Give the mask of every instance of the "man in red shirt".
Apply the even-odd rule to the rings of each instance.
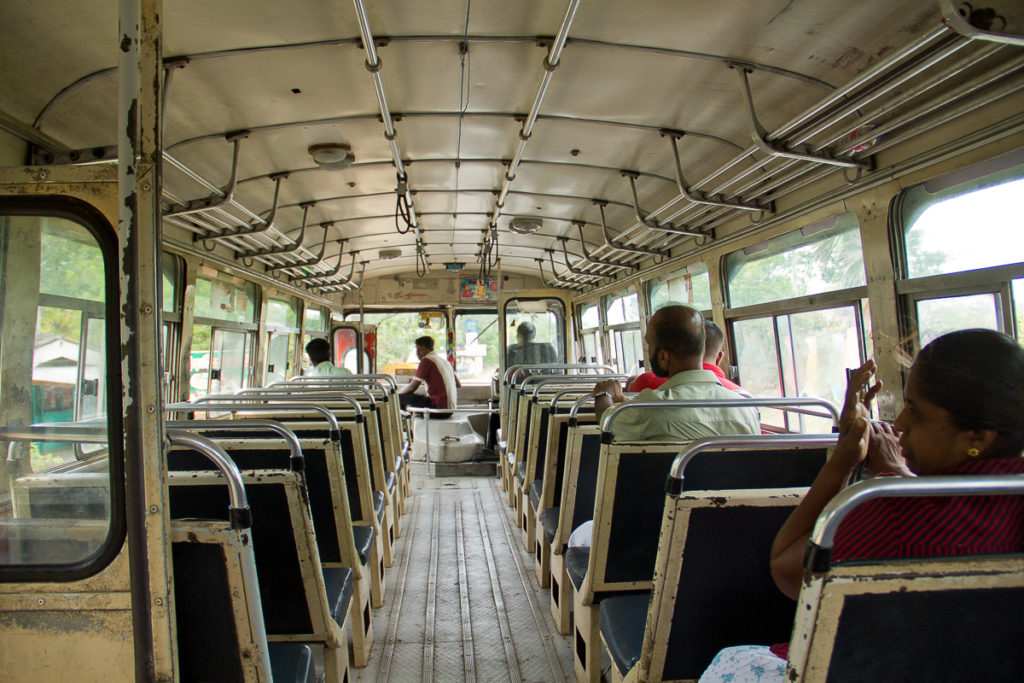
[[[708,370],[714,373],[723,387],[741,393],[746,396],[752,396],[739,385],[728,379],[719,364],[724,356],[724,333],[712,320],[705,320],[705,351],[703,361],[703,369]]]
[[[457,389],[461,384],[448,361],[434,351],[434,339],[428,336],[415,339],[416,353],[420,361],[414,376],[410,380],[399,392],[400,405],[404,409],[410,407],[420,407],[440,409],[454,409],[457,405]],[[422,382],[426,385],[427,396],[418,395],[414,393]],[[435,419],[444,419],[451,414],[435,414]]]

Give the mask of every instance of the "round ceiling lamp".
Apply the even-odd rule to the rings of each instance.
[[[521,234],[535,234],[542,226],[542,221],[538,218],[522,216],[513,218],[510,222],[509,229],[514,232]]]
[[[351,166],[355,159],[352,153],[350,144],[344,143],[324,143],[312,145],[308,148],[308,152],[311,156],[314,162],[321,168],[328,170],[340,170]]]

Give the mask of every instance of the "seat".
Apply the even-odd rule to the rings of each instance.
[[[278,642],[270,644],[271,669],[274,681],[283,681],[291,683],[316,683],[316,673],[312,648],[304,644]]]

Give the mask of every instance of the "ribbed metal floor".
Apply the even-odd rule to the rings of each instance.
[[[374,611],[374,648],[368,667],[351,671],[353,681],[528,681],[561,681],[574,679],[569,638],[557,635],[548,610],[548,594],[537,586],[532,557],[523,550],[518,528],[514,527],[509,509],[502,503],[499,480],[492,477],[429,478],[414,471],[411,509],[402,522],[403,537],[398,540],[394,566],[387,571],[387,602],[383,608]]]

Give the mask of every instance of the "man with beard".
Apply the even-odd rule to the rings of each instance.
[[[635,397],[634,401],[649,402],[676,400],[738,399],[737,394],[723,387],[713,372],[703,369],[705,338],[704,322],[698,310],[678,305],[663,307],[651,317],[645,336],[650,358],[651,370],[659,377],[669,378],[659,389],[645,389]],[[664,409],[654,408],[627,411],[615,420],[613,430],[615,441],[689,440],[706,436],[761,433],[755,408],[739,406],[734,407],[690,408],[683,406],[673,406]],[[595,411],[598,418],[614,404],[627,401],[618,381],[606,380],[595,386]]]

